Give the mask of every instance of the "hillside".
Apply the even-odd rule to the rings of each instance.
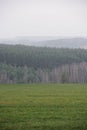
[[[36,68],[34,69],[41,68],[46,68],[51,69],[59,66],[65,64],[78,63],[82,62],[87,61],[87,50],[83,49],[71,49],[65,48],[67,49],[63,48],[55,48],[39,47],[34,47],[22,45],[10,45],[4,44],[6,45],[1,44],[0,47],[0,63],[4,63],[13,65],[14,66],[22,66],[27,65],[25,66]]]
[[[37,46],[42,47],[51,47],[62,48],[60,47],[65,48],[82,48],[87,49],[87,38],[65,38],[51,37],[37,37],[39,36],[35,37],[31,36],[33,37],[19,37],[14,39],[0,40],[0,44],[19,44],[32,46],[36,46],[39,47]]]
[[[22,45],[10,45],[4,44],[6,45],[1,44],[0,47],[0,83],[42,83],[54,82],[63,83],[67,82],[68,83],[74,82],[79,83],[86,83],[87,81],[87,51],[86,49],[82,49],[56,48],[38,47],[33,47]]]

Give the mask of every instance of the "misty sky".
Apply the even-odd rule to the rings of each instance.
[[[74,36],[87,37],[87,0],[0,0],[0,38],[11,38],[19,36],[66,36]]]

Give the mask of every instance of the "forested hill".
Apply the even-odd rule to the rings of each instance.
[[[79,63],[83,61],[87,61],[87,50],[81,49],[67,49],[59,48],[61,49],[57,48],[48,48],[44,47],[46,48],[40,47],[33,47],[21,45],[0,45],[0,63],[10,64],[14,66],[23,66],[27,65],[25,66],[36,68],[34,69],[41,68],[47,68],[51,69],[59,66],[63,64]]]
[[[6,44],[11,44],[16,45],[16,44],[18,45],[19,44],[32,46],[43,47],[49,47],[64,48],[80,48],[87,49],[87,38],[78,38],[80,37],[74,38],[62,38],[54,37],[48,36],[50,37],[43,37],[45,36],[41,37],[37,36],[36,37],[32,36],[33,37],[20,37],[12,39],[2,40],[0,40],[0,45],[1,43]]]
[[[0,47],[0,83],[29,83],[44,82],[42,83],[51,82],[60,82],[58,83],[65,82],[80,82],[82,83],[87,82],[87,50],[85,49],[73,49],[55,48],[37,47],[33,47],[22,45],[5,45],[1,44]]]

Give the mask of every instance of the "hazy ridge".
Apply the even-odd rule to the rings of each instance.
[[[30,37],[18,37],[13,39],[1,40],[0,39],[0,44],[19,44],[32,46],[36,46],[39,47],[37,46],[44,47],[51,47],[62,48],[60,47],[65,48],[82,48],[87,49],[87,38],[67,38],[53,37],[49,37],[51,36],[47,37],[43,36],[44,37],[34,36],[34,37],[32,36]]]

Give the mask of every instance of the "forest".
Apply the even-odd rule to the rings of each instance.
[[[12,45],[0,44],[0,83],[47,83],[51,82],[56,83],[86,83],[87,81],[87,50],[85,49],[79,49],[59,48],[42,47],[38,47],[21,45]]]

